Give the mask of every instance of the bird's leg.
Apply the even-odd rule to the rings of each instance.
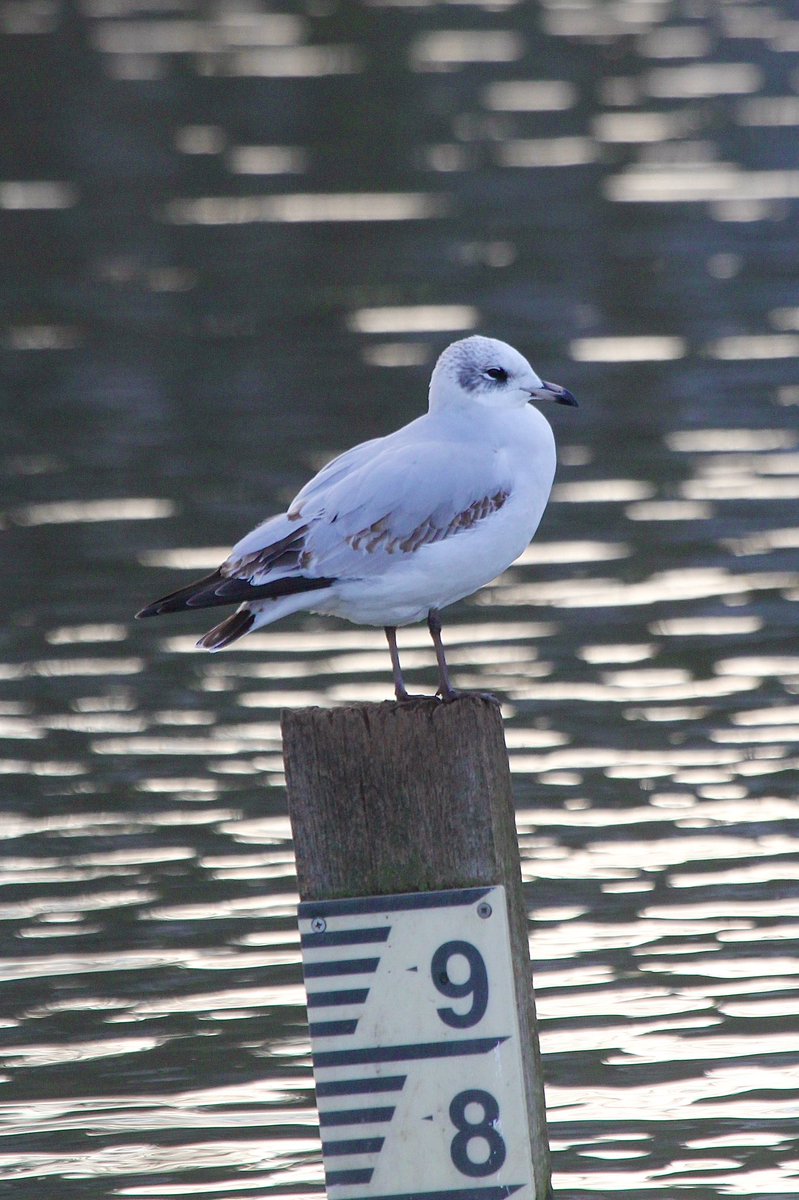
[[[396,627],[386,626],[384,630],[387,640],[391,659],[394,685],[396,699],[401,702],[417,699],[424,699],[424,697],[410,695],[405,687],[400,664],[396,635]]]
[[[439,694],[443,700],[451,700],[457,697],[458,693],[451,684],[443,646],[441,636],[442,625],[440,615],[437,609],[433,608],[428,611],[428,626],[435,649],[438,667],[440,685]]]
[[[408,694],[402,676],[396,637],[396,627],[386,626],[384,630],[387,639],[390,655],[392,667],[395,695],[399,702],[408,698]]]
[[[419,700],[437,699],[437,697],[410,694],[405,687],[400,664],[395,627],[388,626],[384,628],[390,652],[396,700],[400,702]]]
[[[450,679],[441,637],[442,625],[440,615],[437,609],[433,608],[428,613],[428,627],[434,644],[438,666],[440,684],[438,693],[444,701],[450,701],[464,695],[476,695],[495,704],[499,703],[496,697],[489,693],[478,692],[474,693],[463,692],[453,688]]]

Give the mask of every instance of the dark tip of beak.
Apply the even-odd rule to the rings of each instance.
[[[568,406],[577,407],[578,403],[573,394],[567,389],[551,382],[544,381],[544,386],[551,394],[556,403]]]
[[[559,385],[543,380],[541,388],[531,392],[531,398],[536,399],[550,399],[555,401],[556,403],[568,406],[579,407],[578,402],[572,393],[567,389]]]

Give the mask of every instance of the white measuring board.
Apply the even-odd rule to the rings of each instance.
[[[328,1200],[516,1200],[536,1200],[524,1084],[505,889],[498,886],[366,898],[302,903],[298,911]]]

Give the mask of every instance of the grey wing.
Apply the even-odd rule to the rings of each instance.
[[[355,446],[330,461],[299,491],[285,513],[268,518],[243,537],[233,548],[222,569],[229,574],[261,570],[284,570],[298,566],[305,546],[304,537],[308,530],[308,522],[323,517],[327,507],[325,497],[330,488],[375,456],[377,447],[388,438],[377,438]]]
[[[269,598],[328,587],[341,578],[362,578],[376,574],[420,548],[471,529],[502,507],[510,495],[510,486],[498,476],[494,457],[478,447],[436,443],[419,438],[413,424],[395,434],[357,446],[329,464],[301,490],[288,512],[271,517],[242,538],[216,572],[160,599],[141,611],[140,616]]]
[[[376,573],[422,546],[455,536],[478,525],[504,506],[511,493],[511,484],[492,456],[480,447],[446,445],[393,435],[357,446],[329,464],[301,490],[287,512],[264,522],[239,542],[221,568],[224,576],[245,579],[257,587],[284,578],[328,579],[357,578]]]
[[[511,492],[510,483],[492,455],[487,455],[481,448],[418,443],[389,447],[334,483],[316,499],[320,506],[315,518],[309,518],[305,546],[315,571],[327,576],[356,578],[375,573],[426,545],[455,536],[477,525],[506,504]]]
[[[288,513],[294,517],[302,515],[308,505],[315,509],[316,502],[325,495],[329,488],[379,454],[379,445],[389,440],[389,438],[383,437],[372,439],[359,444],[331,460],[310,480],[304,486],[296,496],[289,507]]]

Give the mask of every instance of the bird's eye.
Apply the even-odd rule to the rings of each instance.
[[[487,376],[499,382],[505,382],[508,378],[508,372],[502,368],[490,368],[485,371]]]

